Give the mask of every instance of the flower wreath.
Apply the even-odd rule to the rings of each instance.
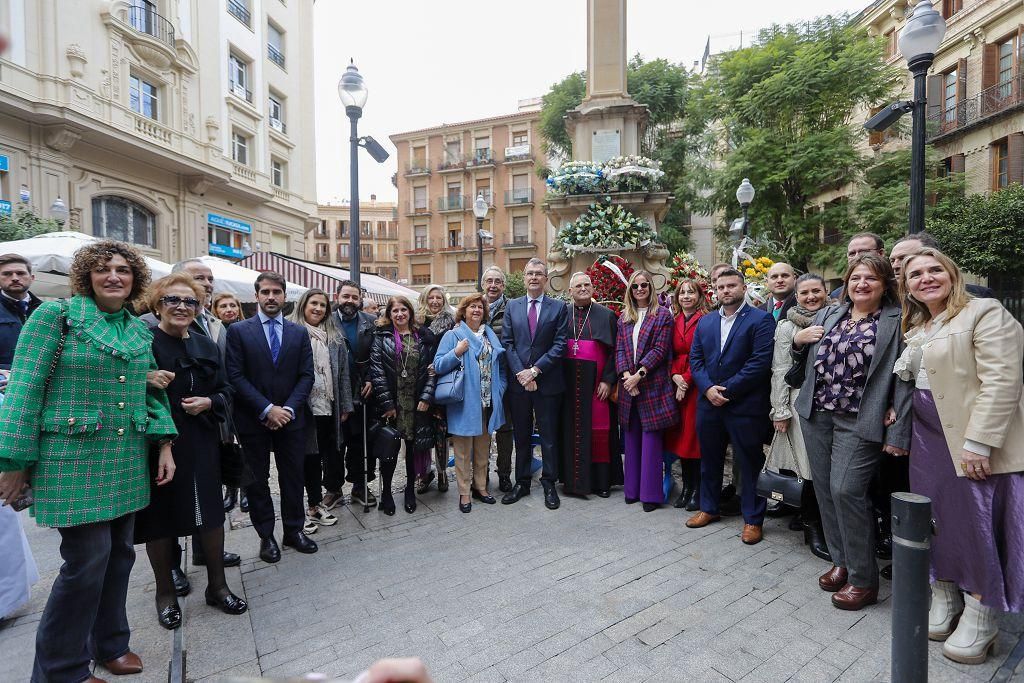
[[[619,255],[601,255],[585,272],[590,277],[594,287],[593,299],[612,309],[617,315],[621,313],[628,280],[633,273],[635,269],[631,263]]]

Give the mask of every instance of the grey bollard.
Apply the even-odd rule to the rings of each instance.
[[[928,618],[930,595],[929,562],[931,536],[933,531],[930,498],[912,493],[898,492],[891,495],[893,572],[892,590],[891,680],[895,683],[922,683],[928,681]]]

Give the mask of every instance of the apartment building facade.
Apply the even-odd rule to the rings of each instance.
[[[514,114],[392,135],[391,139],[398,151],[396,184],[398,188],[399,281],[415,288],[434,282],[445,284],[454,300],[476,290],[478,271],[478,238],[472,203],[481,194],[489,206],[483,229],[494,237],[482,241],[484,267],[495,264],[507,271],[522,271],[530,257],[545,257],[554,232],[542,209],[546,186],[535,170],[546,163],[541,148],[538,102],[529,102]]]
[[[312,0],[0,0],[0,28],[11,40],[7,53],[0,56],[0,200],[0,212],[22,201],[42,215],[58,196],[70,210],[67,228],[135,243],[148,255],[170,262],[205,253],[236,259],[260,248],[301,257],[306,226],[315,224],[315,149],[312,107],[299,105],[312,101]]]
[[[378,202],[372,194],[370,202],[361,202],[359,207],[360,265],[361,272],[374,273],[393,282],[399,281],[399,230],[397,203]],[[318,222],[310,227],[306,236],[306,260],[346,268],[350,266],[350,205],[338,203],[318,205]]]

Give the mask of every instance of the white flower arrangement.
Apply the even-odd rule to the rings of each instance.
[[[605,197],[602,203],[591,204],[587,211],[574,221],[562,227],[556,237],[554,247],[570,257],[578,253],[607,249],[612,250],[634,247],[638,249],[647,247],[657,241],[657,236],[648,223],[617,204],[612,204],[609,197]]]

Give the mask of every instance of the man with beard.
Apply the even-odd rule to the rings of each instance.
[[[376,316],[360,311],[361,291],[355,281],[345,280],[338,285],[335,296],[334,324],[340,333],[339,340],[343,347],[343,355],[348,358],[353,398],[354,412],[342,425],[342,444],[336,460],[327,464],[324,473],[324,486],[327,492],[322,503],[329,511],[343,501],[342,487],[346,479],[353,485],[351,496],[352,503],[372,507],[378,503],[366,484],[374,479],[375,458],[368,444],[364,455],[364,410],[371,394],[371,384],[367,377],[370,353],[375,326]]]
[[[281,494],[281,518],[284,529],[283,544],[303,553],[315,553],[319,547],[302,532],[306,517],[303,500],[306,421],[310,419],[307,401],[314,382],[314,364],[310,339],[305,327],[284,319],[281,311],[286,299],[286,283],[282,275],[265,271],[256,279],[257,316],[232,324],[227,331],[227,375],[235,390],[234,421],[243,450],[255,480],[248,488],[251,521],[261,540],[260,559],[273,564],[281,559],[280,549],[274,537],[275,515],[269,484],[270,452],[274,452]]]
[[[0,255],[0,377],[4,383],[12,362],[15,348],[23,325],[34,310],[41,304],[41,300],[29,291],[34,279],[30,262],[25,257],[15,254]]]
[[[508,300],[504,294],[506,285],[504,272],[497,266],[492,265],[483,272],[484,297],[488,305],[489,324],[497,336],[501,338],[505,312]],[[499,480],[499,490],[506,493],[512,489],[511,475],[512,469],[513,431],[508,401],[504,404],[505,418],[504,424],[495,433],[497,456],[496,468]]]
[[[569,280],[572,303],[567,304],[570,330],[563,365],[566,387],[566,398],[563,403],[562,432],[561,438],[562,452],[561,478],[566,492],[584,496],[592,492],[603,498],[609,497],[611,485],[621,484],[623,468],[619,456],[617,424],[614,407],[610,400],[612,388],[617,382],[614,358],[617,330],[616,317],[612,311],[592,300],[594,288],[591,279],[586,273],[576,272]]]

